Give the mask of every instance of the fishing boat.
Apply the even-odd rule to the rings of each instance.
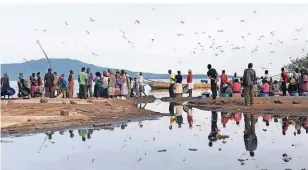
[[[148,84],[151,88],[153,90],[168,89],[169,89],[170,83],[165,82],[153,81],[151,82],[148,83]],[[194,89],[206,89],[210,88],[210,84],[194,83]],[[183,83],[183,87],[184,87],[187,85]]]

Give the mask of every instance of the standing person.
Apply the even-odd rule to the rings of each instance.
[[[303,72],[302,88],[302,92],[305,93],[307,93],[308,91],[308,69],[305,69]]]
[[[270,83],[270,79],[268,70],[265,70],[265,72],[264,79],[269,83]]]
[[[240,80],[240,77],[238,77],[236,72],[235,72],[233,77],[232,78],[232,82],[235,82],[236,79]]]
[[[64,77],[64,74],[62,74],[59,78],[58,84],[59,90],[58,96],[61,94],[63,94],[63,98],[64,98],[68,97],[66,96],[67,90],[67,82]]]
[[[102,80],[100,72],[96,72],[95,74],[96,76],[94,80],[95,81],[94,90],[94,97],[99,98],[101,97],[102,88],[103,84],[103,78]]]
[[[45,97],[48,97],[53,98],[54,94],[53,96],[54,92],[53,94],[53,89],[54,83],[53,85],[54,79],[54,75],[51,71],[51,68],[49,68],[48,70],[48,74],[47,72],[44,77],[45,93]]]
[[[175,97],[174,93],[175,79],[174,73],[173,75],[171,70],[168,71],[170,79],[169,92],[170,97],[174,98]]]
[[[181,97],[183,92],[182,81],[183,79],[180,71],[177,71],[178,74],[175,76],[175,82],[176,80],[175,89],[175,93],[176,97]]]
[[[286,96],[287,87],[286,83],[288,82],[288,74],[286,73],[284,68],[281,68],[281,77],[282,79],[281,88],[283,92],[283,96]]]
[[[225,83],[226,84],[228,82],[228,78],[225,72],[225,70],[222,70],[222,73],[220,77],[221,80],[220,87],[221,92]]]
[[[130,97],[134,97],[134,85],[135,83],[133,79],[131,78],[133,77],[129,77],[130,81],[130,88],[131,86],[130,93]]]
[[[107,98],[108,96],[108,80],[109,82],[108,74],[105,70],[103,73],[103,80],[102,93],[102,97]]]
[[[73,98],[74,88],[74,79],[73,74],[74,74],[73,70],[71,70],[69,71],[68,84],[68,90],[67,97],[69,98]]]
[[[79,98],[82,99],[86,99],[86,92],[87,86],[86,88],[87,82],[87,72],[86,74],[85,69],[86,68],[82,67],[81,71],[78,76],[79,88]]]
[[[122,81],[121,88],[121,96],[127,96],[129,92],[128,90],[128,86],[127,82],[128,84],[127,79],[125,73],[125,71],[123,70],[121,70],[121,83]]]
[[[116,96],[121,95],[121,89],[120,91],[122,84],[121,78],[120,69],[117,69],[116,72],[115,76],[116,80],[116,84],[115,93],[114,95]]]
[[[44,91],[43,86],[43,81],[40,75],[40,72],[37,72],[36,76],[37,74],[37,82],[38,86],[37,90],[39,93],[42,98],[43,89]]]
[[[55,92],[57,92],[57,96],[59,93],[59,89],[58,85],[59,77],[57,74],[57,72],[54,72],[54,76],[53,87],[54,89],[53,90],[54,96],[56,96]]]
[[[35,78],[36,74],[34,73],[32,73],[32,76],[30,78],[30,85],[31,89],[30,87],[31,91],[31,97],[35,97],[36,92],[38,83],[37,84],[37,79]]]
[[[301,73],[299,72],[299,68],[295,68],[295,71],[293,73],[293,78],[295,79],[296,83],[296,84],[298,87],[298,93],[300,93],[300,81]]]
[[[208,70],[207,74],[211,81],[211,88],[213,99],[214,100],[216,99],[217,95],[217,71],[213,68],[212,68],[211,64],[208,64]]]
[[[125,71],[126,80],[127,84],[128,92],[128,97],[132,96],[130,95],[131,91],[131,80],[128,73]]]
[[[256,74],[254,69],[252,69],[253,65],[254,64],[250,63],[248,65],[248,69],[245,69],[243,77],[244,94],[245,100],[245,106],[249,105],[248,104],[248,100],[250,99],[250,105],[253,105],[254,101],[254,86],[256,82]]]
[[[87,87],[86,92],[88,95],[88,97],[92,97],[92,93],[93,81],[93,76],[91,71],[90,73],[90,68],[87,68],[87,83],[86,81]]]
[[[193,79],[192,70],[190,69],[188,70],[187,81],[188,89],[189,97],[192,97],[193,83],[193,81],[192,83]]]
[[[136,93],[140,93],[139,94],[141,98],[143,93],[144,94],[146,98],[147,95],[145,93],[144,84],[144,80],[142,72],[140,72],[138,76],[138,78],[137,83],[138,81],[137,88],[136,86],[138,92]]]
[[[19,74],[17,83],[18,87],[18,97],[21,96],[21,90],[23,87],[23,85],[22,85],[24,81],[23,73],[21,71]]]
[[[108,87],[108,97],[112,97],[111,98],[115,96],[116,81],[116,79],[114,73],[110,71],[109,73],[108,82],[109,80]]]
[[[10,88],[9,79],[8,75],[6,74],[8,73],[4,73],[4,75],[1,79],[1,93],[2,91],[5,95],[7,93],[7,89]]]

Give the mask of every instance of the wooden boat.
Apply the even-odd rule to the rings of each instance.
[[[152,89],[153,90],[165,89],[169,89],[169,87],[170,83],[162,82],[149,82],[148,84]],[[210,88],[210,84],[194,83],[194,89],[206,89]],[[187,84],[183,83],[183,87],[187,86],[185,85]]]

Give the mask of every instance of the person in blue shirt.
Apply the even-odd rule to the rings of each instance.
[[[63,93],[61,94],[63,94],[63,98],[66,98],[67,84],[67,82],[65,78],[64,79],[64,74],[62,74],[59,78],[58,85],[60,93],[59,94]]]

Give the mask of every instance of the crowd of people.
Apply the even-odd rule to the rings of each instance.
[[[220,82],[217,71],[209,63],[207,67],[208,69],[207,75],[210,80],[212,95],[213,99],[217,98],[219,91],[221,96],[225,95],[234,96],[244,96],[245,100],[245,105],[253,104],[253,98],[256,96],[269,95],[283,95],[281,96],[291,95],[306,94],[308,91],[308,68],[297,68],[292,72],[288,74],[283,67],[281,70],[281,81],[275,80],[269,76],[269,71],[265,70],[264,76],[258,79],[252,63],[248,63],[248,68],[244,70],[244,74],[241,78],[235,72],[233,77],[229,80],[225,70],[222,70],[220,77]],[[86,69],[83,67],[78,75],[79,90],[78,97],[82,99],[90,97],[105,98],[119,96],[131,97],[136,95],[139,96],[146,96],[144,86],[144,79],[141,72],[134,78],[130,77],[125,70],[116,70],[114,74],[110,69],[101,73],[97,72],[93,75],[89,67]],[[43,92],[45,91],[45,96],[52,98],[57,96],[61,96],[65,98],[73,98],[74,94],[74,73],[71,69],[67,79],[64,74],[58,75],[49,68],[48,71],[42,79],[40,72],[32,74],[27,81],[22,73],[20,73],[18,79],[18,96],[22,97],[24,91],[21,89],[29,88],[31,97],[43,96]],[[177,71],[177,75],[173,75],[172,70],[168,71],[170,79],[169,92],[170,97],[177,97],[187,93],[192,97],[192,91],[194,87],[192,70],[189,68],[187,76],[186,84],[183,88],[183,78],[181,71]],[[6,73],[1,79],[1,88],[3,92],[10,87],[9,82],[9,78]]]
[[[108,71],[103,71],[103,73],[97,72],[93,75],[89,67],[87,70],[83,67],[78,75],[79,91],[76,95],[81,99],[85,99],[90,97],[103,98],[115,97],[120,96],[131,97],[136,95],[139,96],[147,96],[145,92],[144,83],[145,81],[141,72],[134,78],[130,77],[126,71],[122,70],[116,70],[115,74],[109,68]],[[56,72],[52,72],[52,69],[48,69],[48,71],[42,79],[40,72],[34,73],[27,80],[24,76],[23,73],[19,73],[17,84],[18,84],[18,96],[22,97],[29,94],[32,98],[45,96],[51,98],[58,97],[69,98],[73,98],[74,94],[74,87],[75,83],[74,76],[74,71],[70,70],[67,79],[63,73],[59,77]],[[6,91],[10,86],[9,78],[6,73],[1,79],[1,87],[2,91]]]

